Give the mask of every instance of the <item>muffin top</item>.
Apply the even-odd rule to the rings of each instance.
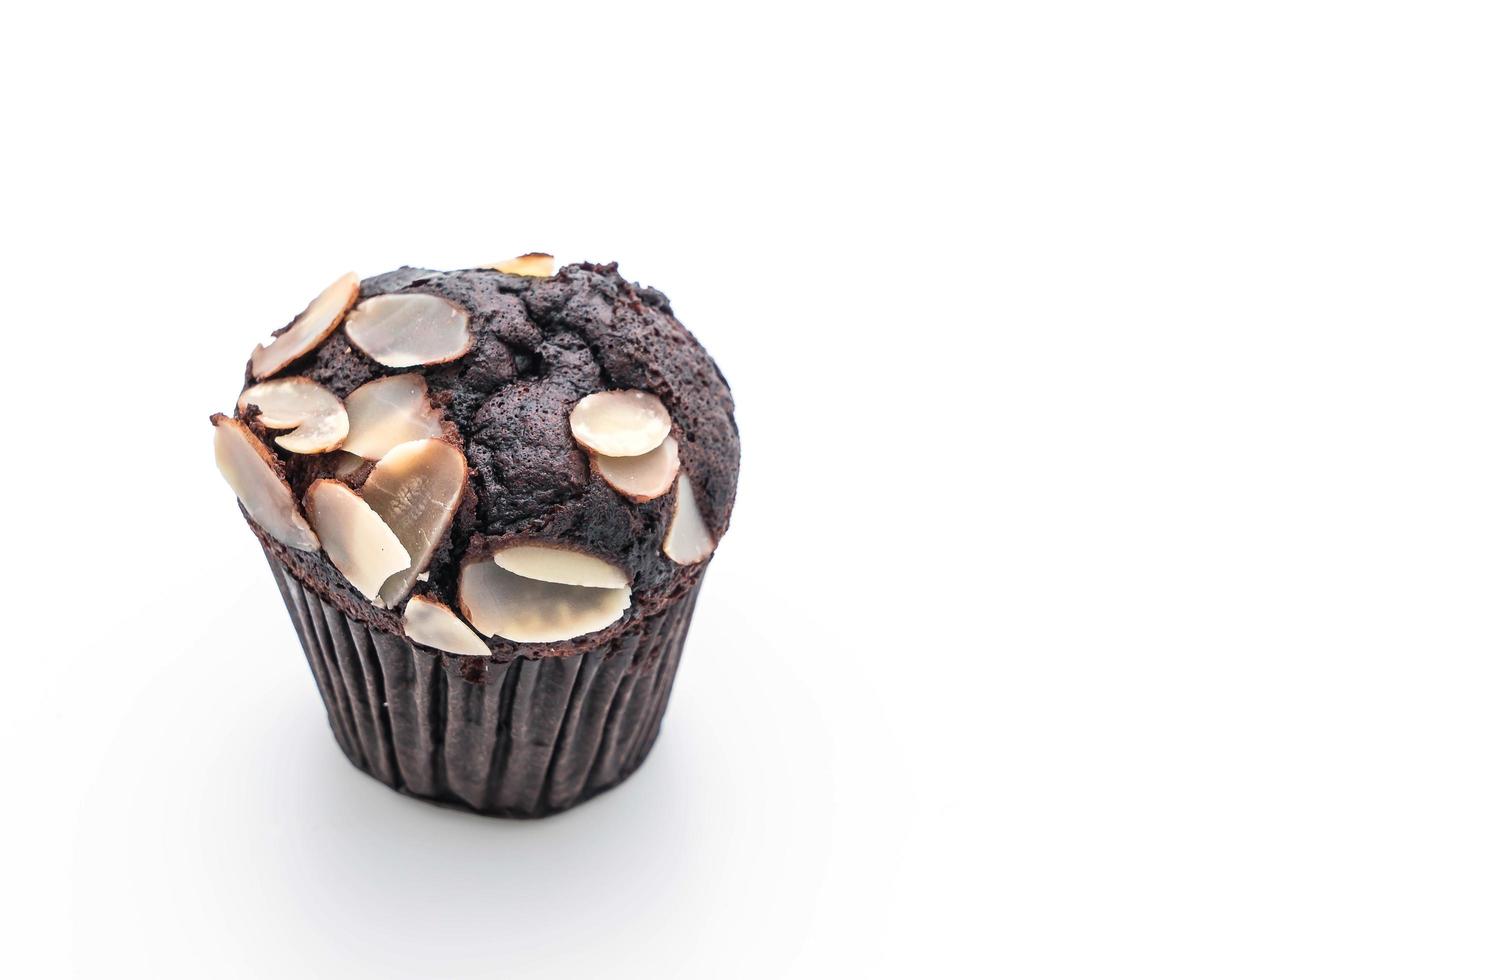
[[[608,638],[692,588],[730,520],[739,466],[739,441],[729,388],[715,363],[677,319],[663,293],[622,279],[615,265],[572,264],[551,275],[552,258],[535,254],[493,267],[446,272],[406,267],[363,281],[342,277],[252,356],[234,416],[214,415],[216,459],[260,540],[298,579],[362,622],[448,653],[505,657],[568,655]]]

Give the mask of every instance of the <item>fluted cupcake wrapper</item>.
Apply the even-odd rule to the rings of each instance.
[[[421,798],[503,816],[536,817],[564,810],[620,783],[640,765],[657,738],[700,585],[609,642],[577,655],[500,663],[481,658],[437,653],[354,620],[304,586],[270,551],[267,556],[327,710],[335,740],[353,764],[393,788]]]

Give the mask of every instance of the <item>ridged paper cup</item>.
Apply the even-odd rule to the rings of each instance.
[[[584,636],[573,654],[501,662],[488,658],[439,653],[353,619],[300,582],[272,551],[265,552],[321,695],[336,742],[353,765],[400,792],[434,802],[507,817],[538,817],[565,810],[620,783],[644,761],[659,732],[702,579],[701,568],[691,588],[630,628],[592,645]]]

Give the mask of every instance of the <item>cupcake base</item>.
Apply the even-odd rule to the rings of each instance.
[[[565,810],[620,783],[642,763],[657,738],[701,583],[626,633],[577,655],[528,660],[519,657],[507,663],[435,652],[353,620],[305,586],[268,550],[267,557],[324,702],[336,742],[354,765],[396,790],[418,798],[497,816],[536,818]]]

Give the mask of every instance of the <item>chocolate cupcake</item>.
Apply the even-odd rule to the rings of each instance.
[[[619,783],[639,766],[656,739],[706,566],[729,521],[740,463],[731,392],[716,365],[675,316],[662,292],[623,280],[614,265],[572,264],[553,274],[551,257],[532,254],[494,267],[447,272],[405,267],[371,279],[341,278],[251,356],[234,416],[213,415],[216,460],[261,543],[324,702],[336,741],[353,764],[402,793],[491,814],[532,818],[563,810]]]

